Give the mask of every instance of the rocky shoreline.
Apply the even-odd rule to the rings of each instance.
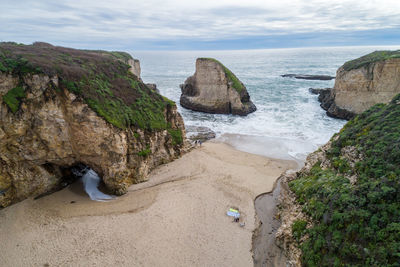
[[[327,115],[334,118],[349,120],[353,118],[356,114],[347,110],[340,108],[335,104],[333,95],[332,94],[333,88],[309,88],[310,93],[319,95],[318,96],[318,100],[321,104],[319,106],[325,110]]]

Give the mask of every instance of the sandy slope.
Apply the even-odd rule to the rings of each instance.
[[[153,171],[148,182],[132,186],[127,194],[114,201],[105,203],[90,201],[78,183],[64,190],[38,200],[27,200],[0,211],[0,266],[113,266],[252,266],[251,244],[252,232],[255,227],[254,197],[263,192],[271,191],[274,182],[282,171],[296,166],[294,162],[274,160],[238,151],[224,144],[218,143],[206,143],[200,148],[192,151],[176,161],[162,166]],[[226,216],[226,212],[233,205],[240,209],[246,227],[240,227],[238,223],[233,223],[231,217]]]

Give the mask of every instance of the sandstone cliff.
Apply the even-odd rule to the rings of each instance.
[[[79,50],[57,47],[43,43],[36,43],[32,45],[19,45],[12,43],[0,43],[0,208],[29,197],[36,196],[59,187],[68,179],[70,167],[80,164],[90,166],[101,176],[107,188],[115,194],[124,194],[130,184],[145,180],[150,170],[158,165],[172,160],[182,154],[185,137],[183,120],[177,111],[175,103],[163,97],[146,87],[136,76],[131,74],[132,67],[122,62],[119,57],[130,57],[127,53]]]
[[[183,85],[181,85],[182,93],[180,100],[180,102],[183,107],[197,111],[212,113],[232,114],[239,115],[246,115],[257,110],[255,106],[250,100],[250,97],[245,87],[234,74],[217,60],[209,58],[198,58],[196,61],[196,70],[195,74],[187,79]]]
[[[400,93],[400,50],[396,51],[377,51],[357,59],[348,62],[338,69],[334,87],[331,92],[330,97],[326,98],[325,107],[328,115],[341,118],[348,119],[352,118],[355,114],[359,114],[366,110],[375,104],[380,103],[388,103],[396,94]]]
[[[293,176],[283,175],[279,215],[282,223],[276,235],[277,243],[285,252],[291,266],[397,266],[400,259],[397,248],[400,244],[399,226],[400,192],[400,94],[387,104],[377,104],[348,122],[327,144],[308,156],[306,163],[303,169]]]

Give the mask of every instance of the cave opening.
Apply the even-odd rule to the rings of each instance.
[[[99,201],[104,201],[109,200],[114,198],[114,196],[106,194],[107,192],[105,185],[102,178],[89,166],[82,163],[77,163],[70,166],[61,166],[51,163],[46,163],[41,166],[47,171],[47,172],[58,177],[61,177],[60,182],[51,190],[40,195],[34,198],[36,199],[40,198],[61,190],[73,184],[77,183],[81,183],[81,187],[92,200]]]

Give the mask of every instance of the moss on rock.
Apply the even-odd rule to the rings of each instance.
[[[24,89],[22,86],[18,86],[10,90],[3,96],[3,100],[7,105],[13,113],[16,113],[18,111],[20,104],[21,100],[26,96]]]

